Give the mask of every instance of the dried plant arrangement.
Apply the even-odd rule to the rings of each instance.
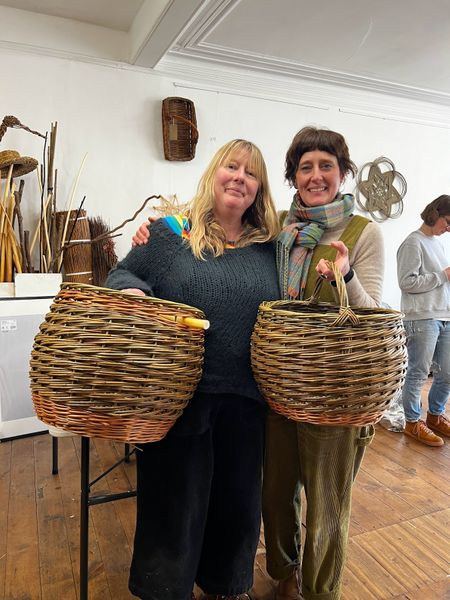
[[[51,124],[50,132],[43,134],[22,124],[17,117],[8,114],[0,125],[0,142],[8,128],[22,129],[44,139],[42,164],[33,158],[20,156],[18,152],[7,150],[0,152],[0,181],[4,180],[0,196],[1,200],[0,217],[0,235],[3,240],[0,267],[0,281],[13,281],[14,273],[59,273],[63,268],[65,250],[70,244],[70,238],[78,232],[72,228],[70,219],[77,187],[86,156],[83,159],[71,191],[68,204],[68,210],[64,211],[64,220],[58,216],[57,205],[57,180],[58,172],[55,166],[55,155],[58,126],[57,122]],[[40,204],[39,219],[32,235],[29,230],[24,228],[21,207],[23,192],[25,181],[22,179],[17,190],[14,180],[34,170],[37,174]],[[72,253],[72,257],[79,254],[79,250]],[[68,263],[72,258],[69,252]],[[37,265],[33,265],[33,257]]]
[[[110,230],[100,217],[90,219],[83,207],[85,196],[78,207],[74,209],[74,201],[81,173],[86,159],[85,154],[77,174],[65,210],[57,210],[57,188],[58,172],[55,166],[56,143],[58,128],[57,122],[51,124],[50,131],[44,135],[24,125],[15,116],[5,116],[0,126],[0,141],[9,127],[22,129],[44,139],[43,159],[41,164],[35,159],[10,150],[0,151],[0,282],[13,282],[15,273],[63,273],[63,280],[73,283],[85,283],[102,286],[109,271],[117,262],[113,240],[124,226],[135,219],[154,199],[160,203],[152,207],[155,214],[162,216],[186,212],[188,205],[179,203],[176,195],[168,199],[161,195],[150,195],[132,216],[116,227]],[[37,173],[40,198],[40,209],[39,220],[32,235],[24,226],[21,208],[25,180],[21,179],[17,186],[15,180],[33,171]],[[37,263],[37,267],[33,263],[33,258]]]
[[[24,180],[22,179],[17,187],[16,180],[36,170],[38,163],[36,159],[26,156],[21,156],[19,152],[12,150],[1,150],[0,156],[0,282],[13,282],[14,272],[20,273],[29,271],[31,264],[29,238],[29,231],[24,229],[21,207],[21,202],[23,194]],[[9,127],[22,129],[46,139],[44,135],[25,126],[14,116],[9,115],[4,117],[0,125],[0,142]],[[17,234],[15,228],[17,222]]]
[[[20,182],[18,190],[14,181],[16,177],[23,176],[37,168],[38,162],[30,157],[22,157],[17,151],[0,151],[0,175],[1,191],[0,214],[0,238],[1,242],[0,261],[0,282],[12,282],[13,272],[22,272],[27,269],[29,252],[28,247],[28,237],[24,234],[21,210],[21,202],[23,191],[24,179]],[[17,219],[19,233],[16,235],[14,226]]]

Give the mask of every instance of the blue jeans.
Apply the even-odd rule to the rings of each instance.
[[[402,394],[402,400],[405,412],[406,421],[415,422],[421,418],[421,390],[430,372],[433,371],[433,380],[428,397],[428,412],[434,415],[440,415],[445,412],[446,404],[450,394],[450,321],[442,321],[431,319],[423,320],[405,320],[404,324],[407,335],[408,367]]]

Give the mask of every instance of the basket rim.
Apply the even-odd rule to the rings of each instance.
[[[186,304],[151,296],[142,296],[135,294],[109,288],[102,287],[89,284],[74,282],[63,282],[60,287],[61,290],[79,290],[88,292],[99,293],[109,296],[122,298],[135,301],[145,305],[156,304],[164,305],[176,309],[182,309],[200,314],[205,317],[204,312],[199,308]]]
[[[341,308],[338,304],[334,304],[329,302],[319,302],[311,303],[310,300],[275,300],[273,301],[265,301],[260,304],[259,309],[260,312],[273,312],[282,315],[288,316],[291,318],[296,316],[303,318],[306,316],[311,317],[318,316],[322,318],[326,318],[327,314],[320,311],[321,307],[327,309],[331,308],[336,309],[333,318],[340,312]],[[402,312],[394,309],[379,307],[371,307],[351,306],[352,311],[357,315],[359,320],[375,320],[379,317],[401,319],[405,316]],[[283,307],[293,304],[300,306],[307,307],[311,309],[319,309],[317,311],[311,310],[307,312],[295,311]]]

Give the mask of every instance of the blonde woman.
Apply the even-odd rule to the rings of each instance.
[[[257,147],[245,140],[233,140],[218,150],[202,177],[188,214],[160,219],[150,226],[151,234],[148,244],[135,247],[108,277],[107,286],[184,303],[201,308],[212,324],[206,333],[203,377],[192,400],[168,435],[160,442],[142,445],[137,453],[137,523],[129,586],[132,593],[145,600],[190,600],[195,581],[209,599],[249,600],[248,590],[252,587],[254,561],[259,537],[261,506],[261,481],[264,439],[265,407],[252,374],[250,363],[250,338],[259,305],[262,301],[280,298],[273,241],[279,232],[278,220],[271,196],[265,163]]]

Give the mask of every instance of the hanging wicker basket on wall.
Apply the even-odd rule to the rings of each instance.
[[[188,161],[193,159],[195,155],[195,151],[198,140],[198,133],[194,103],[189,99],[178,97],[168,97],[162,101],[162,122],[163,132],[164,154],[166,160],[173,161]]]
[[[401,312],[382,308],[349,308],[347,292],[340,272],[333,264],[341,306],[317,302],[322,280],[319,280],[312,298],[306,301],[283,301],[265,302],[260,307],[252,338],[252,365],[255,378],[264,397],[274,411],[296,421],[305,421],[313,424],[362,426],[377,423],[403,385],[407,364],[406,341]]]
[[[132,443],[144,443],[162,439],[181,414],[193,394],[201,376],[204,344],[204,314],[199,310],[186,305],[148,297],[143,297],[83,284],[63,284],[36,336],[31,356],[30,373],[32,396],[38,418],[47,424],[89,437],[97,437]]]

